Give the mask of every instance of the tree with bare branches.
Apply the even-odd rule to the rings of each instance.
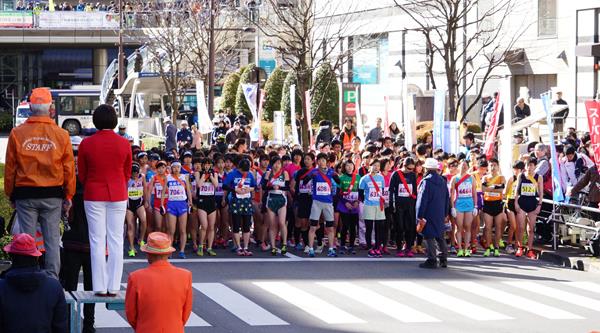
[[[509,23],[510,14],[517,10],[517,0],[499,0],[495,1],[473,0],[394,0],[396,4],[410,19],[417,29],[410,29],[422,32],[428,54],[425,67],[434,89],[436,85],[434,77],[434,60],[440,59],[442,63],[448,90],[450,120],[458,120],[462,123],[470,111],[479,106],[486,85],[490,80],[498,77],[494,70],[507,64],[516,64],[515,44],[531,25],[522,22],[517,26]],[[463,106],[462,119],[457,119],[458,111]],[[475,97],[468,100],[469,95]]]

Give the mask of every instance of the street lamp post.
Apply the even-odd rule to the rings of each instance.
[[[214,16],[215,0],[210,0],[209,5],[209,53],[208,58],[209,62],[208,75],[208,111],[211,118],[214,116],[214,92],[215,70],[215,49],[214,34],[215,30],[214,25]]]
[[[122,1],[118,0],[119,14],[119,34],[118,39],[119,37],[118,48],[118,88],[120,89],[122,87],[125,78],[124,73],[124,60],[123,37],[123,12]]]

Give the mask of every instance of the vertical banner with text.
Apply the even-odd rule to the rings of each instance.
[[[251,128],[250,137],[251,141],[255,142],[259,140],[259,129],[260,123],[257,112],[258,111],[257,102],[258,84],[242,84],[242,89],[248,106],[252,115],[253,121],[252,130]]]
[[[591,142],[590,149],[593,154],[596,166],[600,171],[600,106],[600,102],[595,100],[589,100],[585,102],[585,106],[587,111],[588,118],[589,130]]]
[[[206,102],[204,88],[205,90],[204,82],[201,80],[196,80],[197,109],[198,115],[198,129],[201,134],[207,134],[212,132],[212,128],[211,126],[212,122],[210,118]]]
[[[484,152],[488,160],[494,156],[496,137],[498,129],[499,114],[502,107],[500,104],[500,93],[495,98],[494,109],[492,115],[491,122],[486,131],[485,132],[485,136]]]
[[[296,85],[291,85],[290,88],[290,118],[292,142],[293,145],[299,144],[299,139],[297,126],[296,121]]]
[[[434,93],[434,104],[433,127],[433,149],[443,148],[443,139],[444,123],[445,109],[446,91],[438,89]]]

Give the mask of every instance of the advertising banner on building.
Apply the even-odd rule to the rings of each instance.
[[[560,176],[560,171],[558,163],[559,157],[556,150],[555,140],[551,139],[550,140],[551,157],[550,161],[552,170],[553,190],[553,200],[560,202],[564,201],[564,193],[561,185]],[[540,95],[545,113],[546,113],[548,129],[549,133],[554,133],[554,123],[552,118],[551,101],[551,91]]]
[[[38,24],[39,28],[62,28],[85,29],[119,29],[119,17],[117,13],[101,12],[84,12],[62,11],[56,11],[54,12],[41,12],[39,15],[39,19]]]
[[[434,93],[434,106],[433,129],[433,149],[443,148],[443,137],[444,125],[445,107],[446,91],[438,89]]]
[[[358,123],[356,119],[357,110],[359,107],[358,103],[361,91],[360,87],[360,83],[342,83],[341,89],[342,97],[342,103],[340,103],[341,113],[340,111],[341,116],[340,119],[352,118],[355,124]]]
[[[588,118],[589,130],[591,142],[590,149],[593,153],[595,164],[599,171],[600,169],[600,102],[593,100],[589,100],[585,102],[585,106],[587,111]]]
[[[0,11],[0,27],[19,28],[29,28],[33,27],[33,15],[31,11]]]

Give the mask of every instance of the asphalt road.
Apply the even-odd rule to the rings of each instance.
[[[451,259],[447,269],[425,270],[417,267],[424,258],[400,259],[393,258],[369,259],[361,255],[341,258],[306,258],[293,255],[273,258],[261,253],[251,258],[235,258],[222,249],[217,258],[192,258],[184,260],[172,259],[173,264],[193,271],[194,299],[193,313],[187,325],[186,332],[328,333],[334,332],[587,332],[600,329],[600,275],[561,268],[541,262],[502,256],[498,258]],[[122,312],[107,311],[103,306],[96,305],[98,332],[130,332]],[[125,275],[146,265],[140,255],[140,259],[126,260]]]

